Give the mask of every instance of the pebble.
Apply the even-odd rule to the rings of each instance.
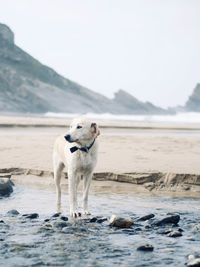
[[[94,218],[91,218],[89,222],[91,222],[92,223],[97,221],[97,217],[92,217]]]
[[[154,214],[150,214],[145,216],[144,216],[138,219],[138,221],[145,221],[150,219],[156,216]]]
[[[173,224],[177,225],[180,219],[180,215],[171,215],[173,216],[169,216],[162,219],[158,221],[152,223],[154,224],[152,225],[161,226],[168,224]]]
[[[112,215],[109,221],[109,225],[112,226],[120,228],[130,228],[133,224],[134,222],[130,219],[121,217],[114,215]]]
[[[172,229],[167,229],[165,230],[160,230],[156,233],[161,234],[168,234],[172,232]]]
[[[182,236],[182,233],[179,231],[176,230],[171,232],[166,236],[171,237],[175,237],[173,238],[178,237]]]
[[[140,245],[138,248],[137,246],[137,250],[144,251],[153,251],[154,249],[154,247],[152,245],[148,244],[142,244],[144,245]]]
[[[100,223],[104,223],[102,222],[109,220],[105,217],[103,217],[97,216],[92,218],[88,221],[91,223],[95,222]]]
[[[55,218],[60,216],[61,215],[60,211],[59,213],[56,213],[52,215],[52,218]]]
[[[20,214],[16,209],[11,209],[13,210],[9,210],[6,214],[8,216],[16,216]]]
[[[23,214],[22,216],[28,219],[34,219],[39,217],[39,214],[35,213],[30,213],[32,214]]]
[[[68,221],[68,217],[62,216],[59,218],[64,221]]]
[[[107,218],[106,217],[102,217],[102,218],[97,219],[97,223],[104,223],[102,222],[107,221]]]
[[[0,196],[9,196],[13,191],[13,185],[14,185],[10,179],[5,177],[3,178],[4,177],[0,178]]]

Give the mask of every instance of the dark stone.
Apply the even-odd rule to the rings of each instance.
[[[0,238],[0,241],[4,241],[4,239],[2,238]]]
[[[49,219],[45,219],[44,222],[49,222],[51,220]]]
[[[13,209],[14,210],[10,210],[5,214],[8,216],[16,216],[20,214],[17,210]]]
[[[97,221],[97,217],[92,217],[94,218],[91,218],[89,222],[91,222],[92,223]]]
[[[156,216],[154,214],[150,214],[145,216],[144,216],[138,219],[138,221],[145,221],[150,219]]]
[[[23,217],[25,217],[27,219],[34,219],[39,217],[40,216],[36,213],[32,213],[30,214],[24,214]]]
[[[179,231],[175,231],[177,230],[171,232],[167,235],[170,237],[178,237],[182,236],[182,233]]]
[[[153,251],[154,249],[155,248],[151,245],[149,244],[145,244],[143,245],[139,245],[141,246],[137,247],[137,250],[144,251]]]
[[[6,223],[2,220],[0,220],[0,223]]]
[[[180,215],[174,215],[166,217],[161,220],[154,222],[153,221],[153,225],[160,226],[162,226],[168,224],[173,224],[177,225],[180,219]]]
[[[55,218],[60,216],[62,214],[60,213],[54,213],[56,214],[52,215],[52,218]]]
[[[9,178],[0,178],[0,196],[9,196],[13,191],[13,184]]]
[[[68,221],[68,217],[62,216],[59,218],[64,221]]]
[[[156,233],[161,234],[165,234],[163,235],[171,233],[173,231],[170,229],[166,229],[168,230],[161,230]]]
[[[102,222],[107,221],[107,218],[106,217],[102,217],[104,218],[97,219],[97,223],[104,223]]]

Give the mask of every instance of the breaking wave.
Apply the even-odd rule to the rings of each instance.
[[[200,113],[194,112],[176,113],[178,114],[172,115],[122,115],[118,115],[107,113],[100,114],[94,113],[79,114],[77,113],[56,113],[48,112],[43,115],[46,117],[57,118],[68,119],[72,119],[75,117],[82,116],[87,117],[93,119],[104,121],[119,121],[140,122],[152,122],[173,123],[193,123],[197,124],[200,123]]]

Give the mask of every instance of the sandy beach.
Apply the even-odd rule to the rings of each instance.
[[[112,172],[120,174],[126,173],[143,172],[154,172],[200,174],[200,166],[199,162],[200,148],[200,127],[196,125],[177,125],[141,123],[99,122],[101,131],[99,138],[99,159],[95,172]],[[61,134],[65,134],[68,129],[69,121],[57,119],[35,118],[5,117],[0,117],[0,156],[1,168],[9,168],[13,167],[22,168],[27,168],[52,171],[52,151],[55,138]]]

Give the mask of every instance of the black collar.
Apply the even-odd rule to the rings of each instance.
[[[92,143],[87,147],[79,147],[75,146],[70,148],[71,153],[73,153],[78,150],[84,151],[84,152],[88,153],[90,149],[93,145],[95,141],[95,138]]]

